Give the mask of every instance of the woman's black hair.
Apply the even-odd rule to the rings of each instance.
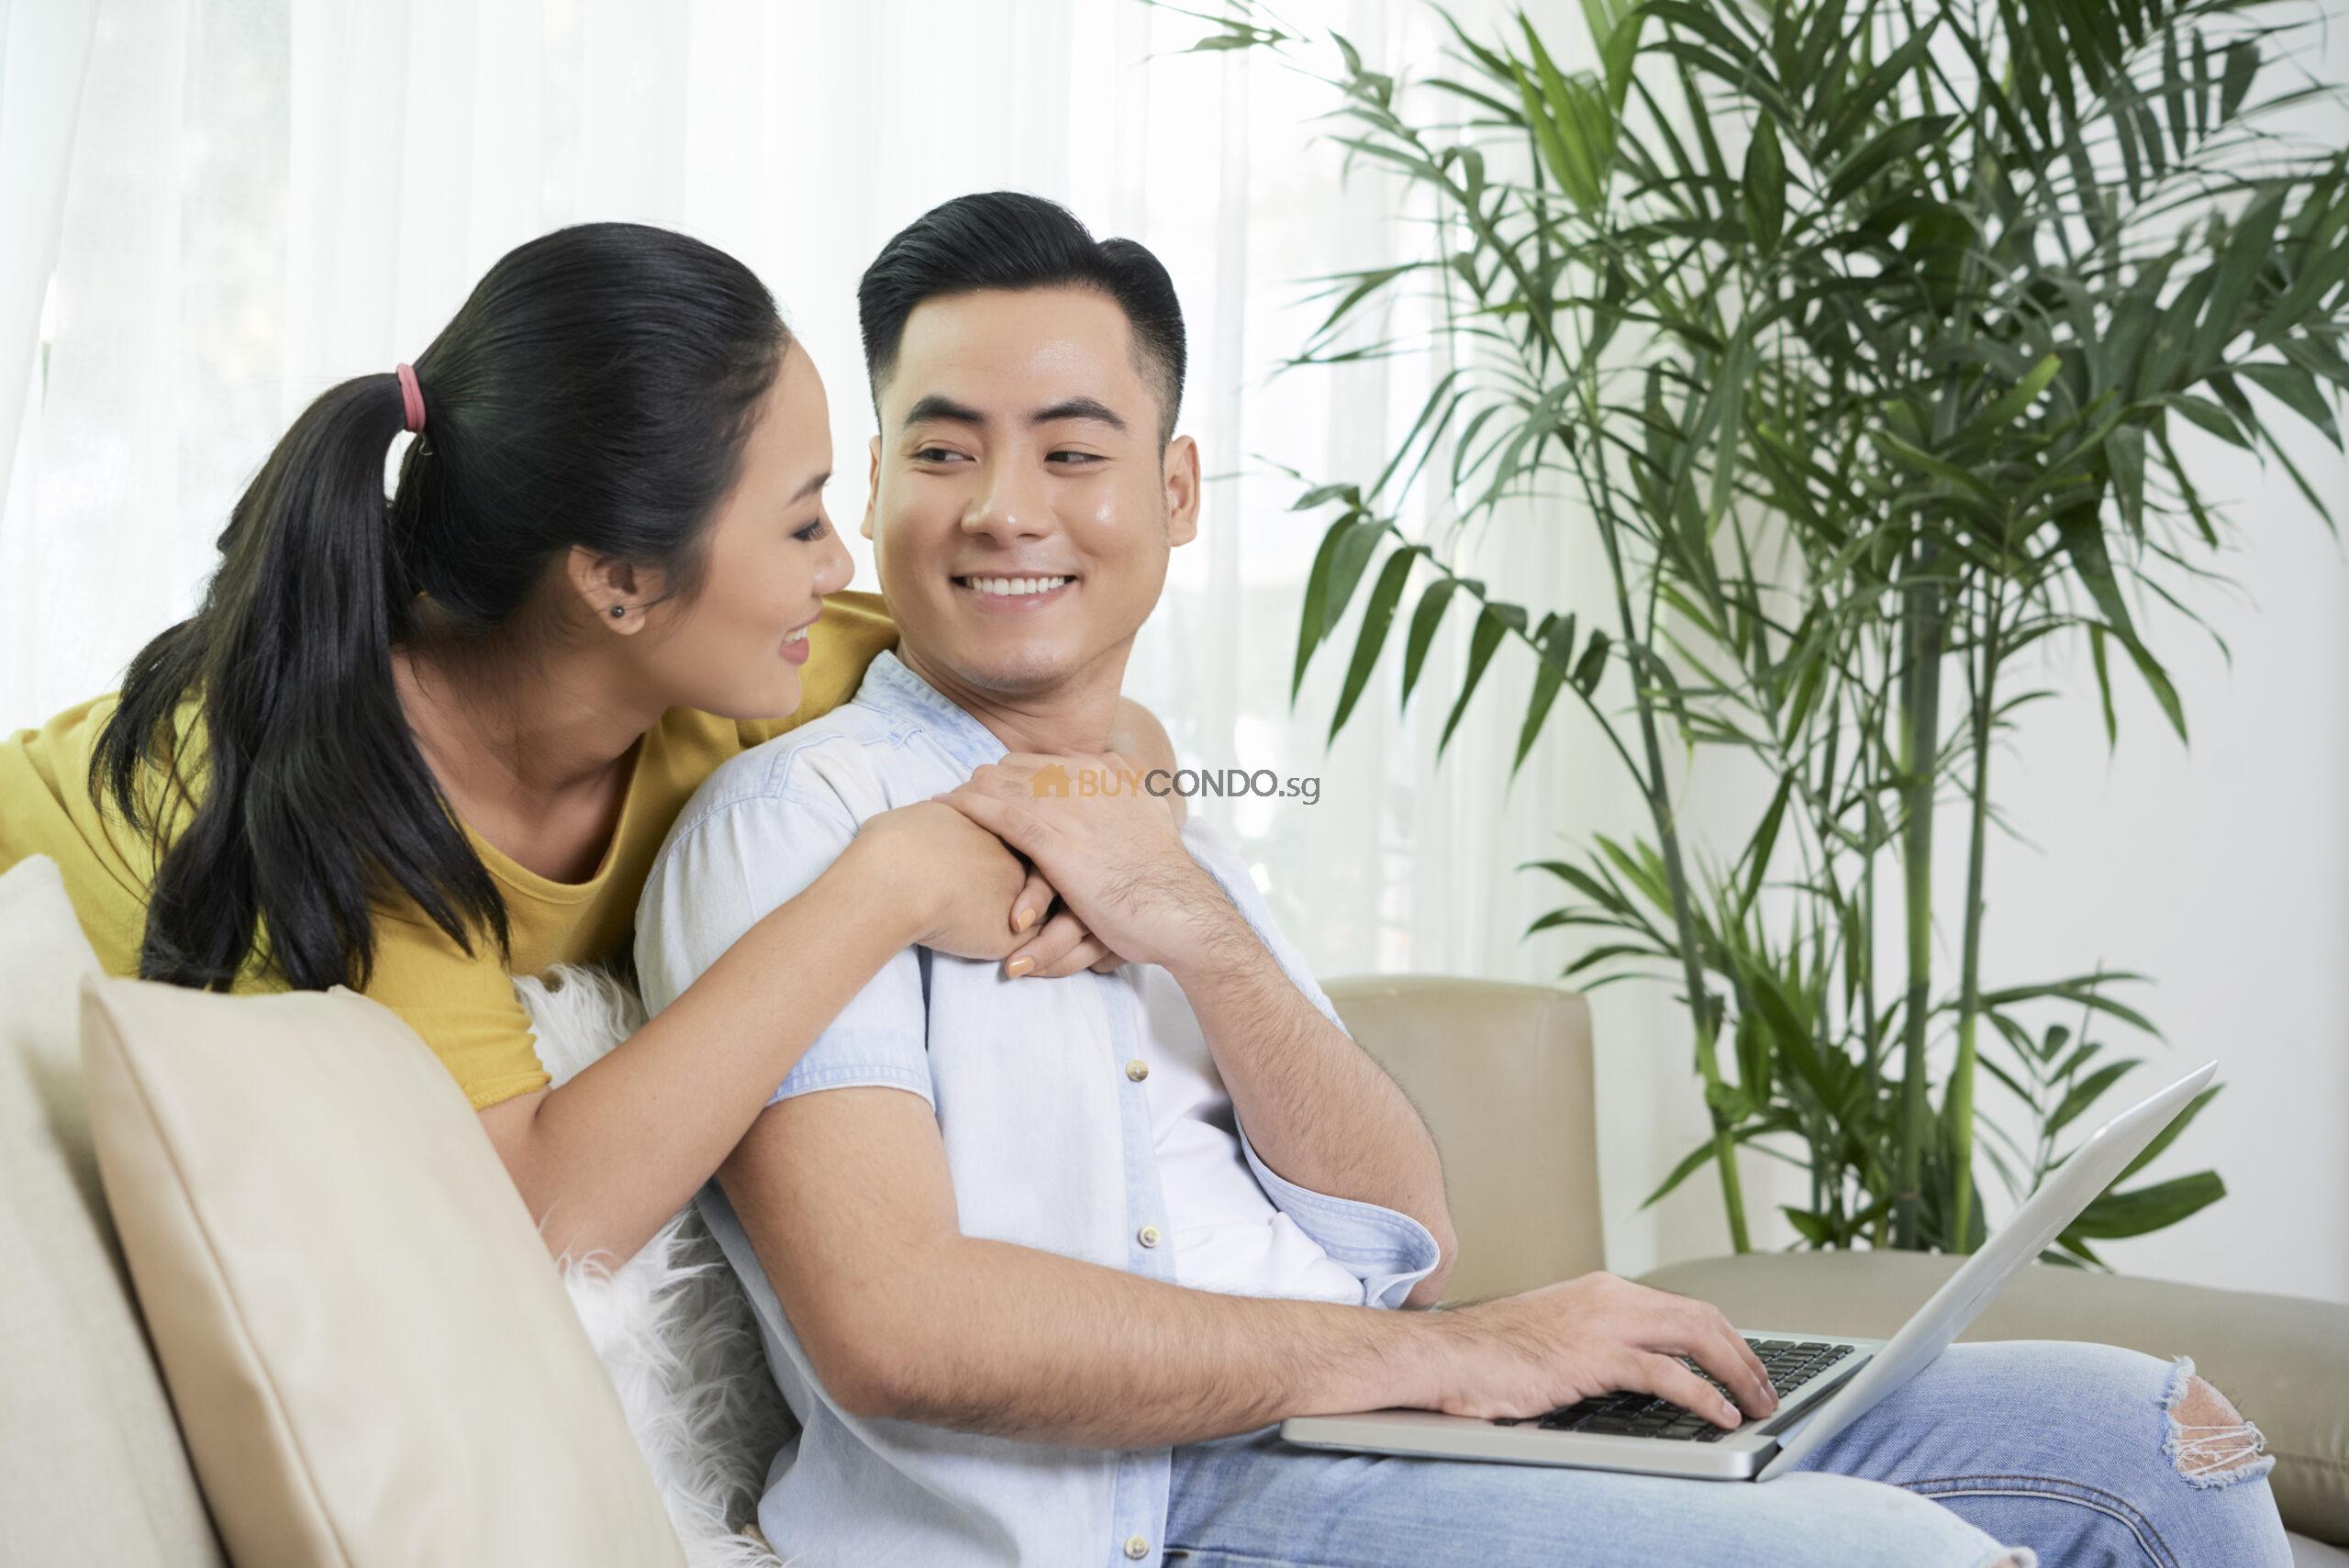
[[[987,289],[1023,290],[1066,286],[1091,287],[1114,301],[1127,317],[1142,372],[1161,396],[1160,446],[1173,438],[1186,374],[1186,337],[1182,312],[1170,275],[1153,253],[1137,241],[1119,238],[1097,241],[1084,224],[1063,206],[1033,195],[998,190],[956,197],[930,209],[891,239],[863,274],[859,288],[860,327],[876,415],[879,387],[894,369],[907,320],[923,300]]]
[[[296,989],[365,988],[374,962],[373,900],[404,894],[469,955],[476,924],[511,962],[506,906],[417,747],[395,684],[392,651],[419,631],[418,595],[429,595],[435,621],[477,647],[515,630],[574,544],[662,573],[665,597],[692,601],[706,572],[707,524],[739,473],[745,440],[790,340],[770,294],[748,268],[708,244],[647,225],[600,223],[564,228],[521,245],[496,262],[414,364],[427,414],[387,502],[383,477],[390,444],[406,428],[402,389],[391,370],[346,381],[318,396],[286,432],[236,506],[217,542],[222,555],[197,614],[158,635],[133,658],[93,758],[88,786],[102,810],[109,792],[157,856],[138,971],[143,978],[227,991],[255,957]],[[201,795],[168,850],[165,800],[139,798],[142,762]],[[195,697],[206,729],[202,755],[182,759],[181,701]]]

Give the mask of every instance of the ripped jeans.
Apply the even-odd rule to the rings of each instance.
[[[2178,1423],[2193,1367],[2099,1344],[2021,1340],[1955,1346],[1787,1473],[1768,1483],[1705,1482],[1555,1468],[1334,1453],[1286,1444],[1274,1426],[1175,1449],[1163,1562],[1184,1568],[1611,1568],[1631,1563],[1701,1568],[2289,1568],[2289,1553],[2253,1426]]]

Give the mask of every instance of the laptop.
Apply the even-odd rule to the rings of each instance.
[[[1934,1360],[2019,1270],[2034,1259],[2213,1078],[2216,1062],[2206,1064],[2105,1123],[2069,1156],[1994,1238],[1963,1265],[1888,1340],[1794,1332],[1744,1331],[1780,1394],[1779,1407],[1768,1418],[1727,1429],[1666,1401],[1632,1391],[1599,1396],[1538,1417],[1490,1419],[1407,1408],[1287,1418],[1280,1436],[1300,1446],[1336,1451],[1609,1470],[1715,1480],[1767,1480],[1788,1470]]]

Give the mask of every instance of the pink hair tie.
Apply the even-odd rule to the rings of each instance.
[[[395,366],[395,373],[400,384],[404,402],[406,430],[411,433],[422,432],[425,423],[425,409],[421,391],[412,366],[405,361]]]

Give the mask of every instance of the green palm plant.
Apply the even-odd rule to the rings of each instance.
[[[1434,216],[1423,254],[1328,280],[1329,314],[1292,365],[1419,351],[1442,369],[1417,419],[1374,479],[1309,484],[1297,508],[1334,507],[1305,589],[1292,690],[1361,599],[1331,737],[1361,700],[1399,623],[1406,705],[1446,623],[1473,620],[1439,753],[1505,643],[1535,661],[1517,765],[1567,697],[1639,784],[1648,830],[1540,867],[1575,897],[1534,925],[1601,933],[1564,972],[1587,984],[1661,973],[1686,1000],[1711,1133],[1654,1195],[1711,1162],[1737,1249],[1751,1242],[1735,1151],[1745,1146],[1808,1167],[1811,1201],[1786,1213],[1807,1242],[1970,1249],[1983,1236],[1977,1164],[2021,1195],[2061,1161],[2063,1134],[2132,1067],[2090,1029],[2155,1030],[2116,990],[2143,977],[2118,972],[1986,988],[1981,947],[1994,759],[2020,707],[2050,694],[2031,655],[2053,639],[2086,639],[2113,742],[2112,652],[2123,654],[2183,740],[2188,719],[2132,602],[2153,596],[2188,617],[2231,519],[2199,493],[2177,444],[2180,422],[2276,462],[2333,525],[2277,433],[2285,414],[2342,443],[2333,406],[2349,380],[2349,154],[2295,149],[2266,128],[2324,86],[2259,92],[2283,59],[2258,0],[1584,0],[1587,68],[1566,69],[1531,22],[1482,40],[1451,18],[1447,64],[1422,84],[1448,117],[1406,118],[1399,84],[1333,34],[1335,108],[1346,157],[1397,171]],[[1508,600],[1477,577],[1467,525],[1565,480],[1608,563],[1607,625]],[[1764,764],[1776,785],[1734,856],[1708,857],[1679,830],[1668,736],[1680,758],[1728,747]],[[2059,1240],[2058,1259],[2096,1263],[2093,1241],[2170,1225],[2224,1194],[2208,1171],[2106,1193]],[[1954,986],[1934,972],[1937,802],[1964,809],[1963,922]],[[1300,63],[1312,41],[1259,5],[1234,5],[1197,48],[1273,50]],[[1433,306],[1432,329],[1383,338],[1364,326],[1407,294]],[[1437,487],[1451,522],[1421,539],[1398,520],[1415,486]],[[1983,1072],[2007,1086],[2027,1130],[1976,1113]],[[2207,1102],[2207,1094],[2121,1180],[2132,1179]],[[2042,1022],[2054,1006],[2078,1008],[2079,1027]]]

